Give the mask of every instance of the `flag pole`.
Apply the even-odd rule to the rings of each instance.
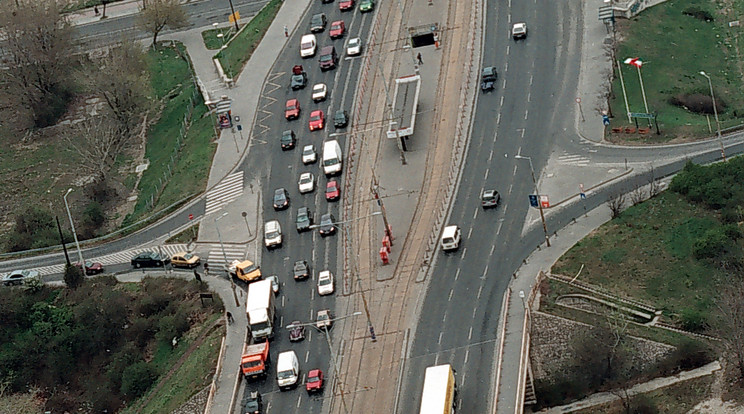
[[[647,114],[649,113],[649,109],[648,107],[647,100],[645,92],[644,85],[641,72],[641,65],[635,65],[637,69],[639,77],[640,85],[645,108]],[[649,118],[648,121],[649,129],[652,125],[651,126],[651,121]]]
[[[626,113],[628,117],[628,123],[632,122],[630,115],[629,105],[628,102],[624,80],[622,73],[622,68],[618,59],[617,61],[618,71],[622,89],[624,101],[626,108]]]

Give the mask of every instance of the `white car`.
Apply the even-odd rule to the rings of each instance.
[[[327,88],[326,84],[322,83],[318,83],[313,86],[312,91],[312,100],[317,103],[318,102],[326,100],[327,94]]]
[[[266,222],[264,226],[264,238],[266,247],[270,249],[276,247],[280,247],[282,244],[282,231],[280,223],[276,220],[271,220]]]
[[[311,57],[315,55],[316,51],[317,43],[315,34],[306,34],[301,37],[300,48],[300,55],[302,58]]]
[[[315,187],[315,179],[313,174],[309,172],[301,173],[298,183],[299,190],[301,194],[308,193],[314,191]]]
[[[525,38],[527,37],[527,28],[526,23],[522,22],[518,22],[520,23],[514,23],[512,29],[512,36],[516,41],[516,39]]]
[[[317,153],[314,145],[310,144],[304,146],[302,152],[302,160],[303,164],[311,164],[317,162]]]
[[[362,48],[362,42],[360,38],[358,37],[349,39],[347,46],[346,52],[348,56],[356,56],[361,54]]]
[[[319,273],[317,286],[319,295],[329,295],[334,293],[334,280],[333,276],[331,272],[326,270]]]

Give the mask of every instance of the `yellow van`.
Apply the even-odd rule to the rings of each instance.
[[[235,265],[235,269],[234,276],[241,280],[248,282],[259,280],[262,276],[261,271],[259,266],[248,260],[245,260]]]

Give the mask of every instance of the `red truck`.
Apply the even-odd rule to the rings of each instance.
[[[252,379],[265,376],[268,374],[268,370],[267,366],[269,362],[269,341],[264,341],[266,342],[250,345],[246,345],[245,349],[241,358],[241,368],[246,379]]]

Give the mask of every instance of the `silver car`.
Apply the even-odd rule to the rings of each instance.
[[[2,278],[2,282],[5,286],[22,285],[26,283],[31,280],[38,280],[40,275],[38,271],[32,270],[15,270],[11,272],[6,274]]]

